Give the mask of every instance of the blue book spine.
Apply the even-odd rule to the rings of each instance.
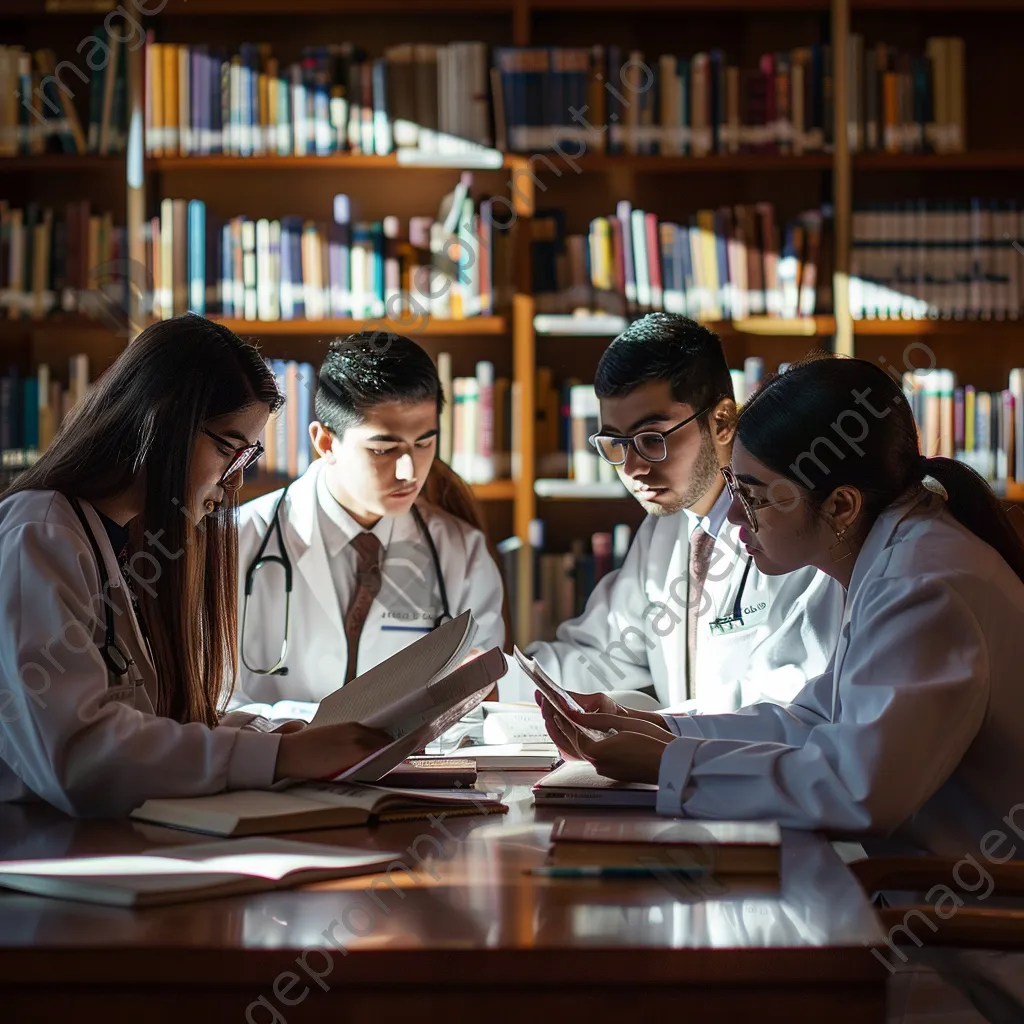
[[[236,316],[233,298],[234,294],[233,241],[230,222],[225,222],[221,231],[221,244],[220,255],[221,265],[220,298],[222,315],[227,318],[232,318]]]
[[[188,207],[188,268],[189,290],[189,310],[205,316],[206,310],[206,218],[205,203],[200,200],[190,200]]]
[[[38,378],[33,375],[26,378],[23,382],[23,403],[22,407],[23,419],[23,444],[26,449],[39,449],[39,412],[38,389]]]

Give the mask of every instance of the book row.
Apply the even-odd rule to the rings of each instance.
[[[127,98],[124,50],[125,36],[99,26],[79,44],[79,52],[89,48],[82,61],[58,61],[53,49],[29,51],[20,46],[0,46],[0,157],[54,153],[110,155],[125,151],[127,136]],[[83,126],[75,101],[76,93],[88,91],[88,122]]]
[[[741,319],[753,315],[785,317],[809,316],[831,310],[831,210],[808,210],[781,230],[773,204],[763,203],[697,211],[683,224],[669,222],[620,200],[613,215],[592,219],[588,235],[566,235],[563,210],[538,211],[532,223],[533,283],[539,313],[558,314],[587,310],[621,316],[655,309],[684,314],[699,320]]]
[[[235,55],[213,46],[156,42],[151,32],[145,55],[146,97],[146,150],[152,156],[227,154],[245,157],[266,155],[324,156],[342,152],[386,155],[401,147],[453,154],[494,145],[488,91],[488,51],[484,43],[406,44],[389,48],[376,59],[351,42],[304,47],[299,60],[282,65],[269,44],[243,43]]]
[[[754,66],[739,66],[722,48],[688,54],[651,55],[614,44],[579,47],[489,47],[481,42],[403,43],[374,56],[352,41],[305,47],[297,61],[282,64],[269,43],[242,43],[234,55],[219,47],[158,42],[150,31],[146,51],[146,148],[154,156],[203,154],[324,156],[342,152],[383,155],[405,148],[450,155],[494,146],[510,153],[560,150],[637,154],[688,155],[752,152],[800,153],[830,150],[834,139],[832,47],[819,43],[762,54]],[[849,40],[848,71],[852,105],[847,131],[853,150],[948,152],[963,149],[965,139],[964,44],[959,37],[929,37],[922,53],[911,53],[881,42],[867,48],[861,35]]]
[[[850,306],[853,318],[956,318],[1017,319],[1022,313],[1022,256],[1018,239],[1024,238],[1024,216],[1016,201],[974,199],[967,203],[934,204],[921,200],[895,204],[874,204],[854,209],[852,223]]]
[[[291,217],[251,219],[242,215],[221,221],[199,200],[165,199],[145,230],[148,269],[152,282],[151,313],[164,318],[187,311],[255,321],[339,318],[415,318],[430,316],[452,320],[493,313],[495,306],[495,262],[504,263],[507,234],[494,230],[491,199],[474,200],[470,193],[470,176],[466,173],[454,192],[446,197],[437,216],[412,217],[405,226],[394,215],[371,223],[355,218],[349,195],[335,195],[330,222]]]
[[[78,312],[100,317],[103,305],[112,305],[120,310],[126,309],[127,295],[125,268],[127,241],[125,228],[114,224],[112,214],[93,214],[88,200],[69,202],[62,211],[32,201],[23,208],[12,207],[7,200],[0,200],[0,307],[5,307],[8,318],[41,317],[57,311]]]
[[[999,491],[1004,491],[1008,478],[1024,482],[1024,369],[1011,369],[1007,387],[999,392],[977,391],[973,385],[958,385],[954,371],[941,368],[903,373],[903,388],[912,408],[919,427],[922,451],[927,455],[958,459],[971,466]]]

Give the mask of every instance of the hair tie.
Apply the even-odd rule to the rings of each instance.
[[[927,456],[921,455],[918,460],[917,468],[921,478],[921,484],[925,489],[941,498],[944,501],[948,501],[948,493],[945,487],[939,480],[929,473],[930,460]]]

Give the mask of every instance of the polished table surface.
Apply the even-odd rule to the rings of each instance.
[[[825,840],[812,834],[784,831],[781,886],[731,885],[713,880],[555,880],[525,873],[545,860],[552,821],[564,813],[532,807],[532,773],[482,774],[479,788],[502,794],[509,814],[393,823],[372,828],[320,830],[289,837],[394,853],[398,864],[384,874],[267,893],[134,911],[10,893],[0,894],[0,1010],[2,1021],[121,1020],[227,1019],[263,1022],[388,1020],[442,1006],[445,1012],[479,1012],[486,999],[486,1021],[585,1019],[592,1024],[688,1007],[701,1022],[753,1016],[760,1020],[882,1021],[887,971],[872,950],[882,939],[873,912],[853,878]],[[207,837],[138,823],[73,821],[44,806],[0,805],[0,859],[136,852],[165,845],[211,841]]]

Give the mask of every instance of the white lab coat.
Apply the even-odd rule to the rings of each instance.
[[[317,702],[343,684],[349,654],[343,616],[319,523],[317,481],[324,464],[317,459],[289,488],[281,514],[281,526],[293,571],[287,675],[261,676],[239,664],[240,677],[230,702],[232,708],[283,701]],[[360,636],[357,675],[365,672],[427,633],[443,610],[431,554],[411,513],[395,517],[382,564],[382,589],[370,608]],[[504,645],[503,584],[482,533],[461,520],[422,501],[418,504],[437,550],[452,616],[470,609],[478,626],[473,645],[483,649]],[[274,664],[279,656],[285,621],[285,594],[280,573],[274,568],[258,571],[248,606],[244,653],[250,665],[260,669]],[[239,530],[239,636],[241,642],[246,574],[268,529],[281,490],[261,496],[241,507]],[[264,554],[279,555],[276,536],[271,539]]]
[[[661,761],[658,808],[662,813],[724,819],[775,819],[785,826],[889,838],[890,849],[898,844],[947,856],[978,856],[988,830],[1002,830],[1010,840],[997,849],[1000,856],[1024,838],[1024,693],[1020,681],[1024,656],[1024,585],[995,551],[959,524],[936,498],[884,512],[874,524],[857,559],[847,599],[839,642],[828,670],[810,682],[788,708],[763,703],[728,715],[665,718],[679,738],[668,745]]]
[[[574,692],[637,689],[653,685],[660,706],[677,711],[724,712],[759,701],[789,702],[809,680],[825,669],[837,638],[843,603],[842,587],[826,575],[810,568],[783,576],[765,576],[752,564],[741,594],[742,627],[728,632],[712,632],[712,621],[733,615],[748,557],[738,539],[738,528],[725,520],[730,498],[725,490],[703,522],[685,510],[669,516],[648,516],[640,526],[621,568],[601,578],[582,615],[559,626],[554,642],[532,644],[528,651],[551,677]],[[699,523],[717,538],[699,610],[694,700],[686,700],[687,616],[690,535]]]
[[[266,788],[273,783],[280,736],[223,726],[213,729],[199,723],[183,725],[153,713],[157,698],[157,675],[121,579],[117,561],[97,513],[86,501],[81,503],[105,562],[118,641],[135,662],[125,683],[109,674],[99,652],[105,631],[100,579],[91,545],[68,499],[52,491],[25,491],[0,501],[0,801],[43,799],[65,812],[82,816],[121,816],[150,798],[206,795],[229,789]]]

